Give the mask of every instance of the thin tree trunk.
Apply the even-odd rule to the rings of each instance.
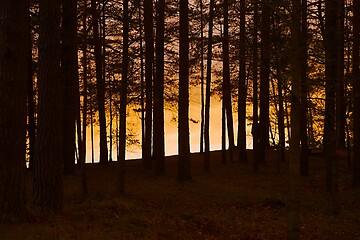
[[[233,162],[233,151],[235,147],[234,138],[233,118],[232,109],[231,93],[230,74],[229,51],[229,34],[228,11],[228,0],[224,0],[224,10],[223,14],[224,18],[224,24],[223,47],[223,98],[224,104],[227,123],[227,128],[229,145],[230,161]]]
[[[103,70],[102,65],[103,62],[101,54],[101,42],[99,34],[99,13],[96,6],[96,0],[91,0],[92,23],[93,31],[94,44],[95,64],[96,70],[97,100],[99,112],[100,136],[100,160],[99,160],[101,164],[107,164],[108,162],[107,136],[106,131],[106,126],[105,103],[105,79],[103,78],[102,71]]]
[[[187,181],[192,179],[191,170],[190,152],[189,129],[189,17],[188,0],[180,0],[180,41],[179,52],[180,56],[179,63],[179,98],[178,107],[179,111],[178,116],[179,120],[178,127],[178,148],[179,154],[178,167],[177,178],[180,182]]]
[[[239,49],[240,53],[239,62],[239,78],[238,101],[238,139],[239,157],[239,161],[243,162],[247,161],[246,142],[246,99],[247,95],[246,88],[246,33],[245,25],[246,27],[246,0],[241,0],[240,5],[240,44]]]
[[[156,124],[154,121],[154,158],[156,162],[155,169],[155,175],[161,175],[165,174],[165,163],[164,159],[165,155],[164,123],[164,39],[165,31],[164,33],[165,15],[165,0],[158,0],[157,5],[157,12],[156,35],[156,77],[154,80],[154,119],[156,119]]]
[[[205,109],[204,88],[204,36],[203,31],[204,25],[203,20],[204,22],[203,11],[203,0],[199,0],[200,10],[200,52],[201,58],[200,67],[200,71],[201,99],[201,119],[200,140],[200,153],[204,153],[204,128],[205,122],[204,124],[205,113]]]
[[[261,47],[260,66],[260,108],[259,145],[259,159],[260,163],[265,163],[265,149],[268,149],[269,145],[269,87],[270,65],[270,7],[271,1],[263,0],[261,2],[261,23],[260,21],[261,42],[260,49]]]
[[[87,0],[84,0],[83,3],[83,10],[84,8],[82,21],[83,27],[83,39],[82,52],[83,56],[82,60],[83,74],[83,103],[82,120],[83,118],[82,127],[82,146],[83,154],[81,159],[80,160],[81,164],[82,186],[82,192],[85,196],[88,192],[87,181],[86,156],[86,146],[87,138],[86,140],[87,134],[86,135],[87,123],[87,111],[88,97],[87,90],[88,92],[87,85],[88,78],[87,74],[88,70],[87,61],[87,25]]]
[[[128,6],[129,2],[128,0],[124,0],[123,5],[123,45],[122,68],[122,74],[120,98],[120,120],[119,143],[119,167],[120,165],[119,174],[119,190],[118,188],[119,193],[125,193],[125,166],[126,144],[126,118],[127,98],[128,72],[129,58],[128,54],[129,50],[129,11]]]
[[[210,99],[211,89],[212,57],[212,44],[213,38],[212,40],[213,30],[214,8],[214,0],[210,0],[209,19],[208,39],[207,52],[206,86],[205,103],[205,116],[204,131],[205,153],[204,166],[204,170],[209,171],[210,169],[210,137],[209,133],[210,125]]]
[[[253,66],[252,71],[253,77],[252,75],[253,81],[253,124],[252,128],[253,142],[253,170],[255,173],[259,171],[259,134],[258,111],[258,23],[259,19],[258,10],[258,2],[254,2],[254,10],[253,37],[252,50],[253,60],[252,64]]]
[[[289,167],[289,183],[288,212],[288,235],[287,239],[292,240],[296,240],[300,239],[300,213],[299,211],[300,205],[299,182],[300,174],[299,175],[301,148],[300,150],[301,134],[300,118],[301,110],[301,66],[300,35],[301,9],[300,11],[301,1],[299,0],[292,0],[292,11],[291,32],[292,44],[291,67],[291,82],[292,86],[291,93],[291,129],[290,144]]]
[[[32,52],[31,45],[31,41],[29,44],[30,46],[28,50],[29,50],[29,64],[28,79],[27,88],[28,86],[27,96],[28,100],[27,101],[28,121],[28,125],[29,147],[29,154],[28,152],[29,160],[29,169],[32,170],[34,169],[35,146],[36,136],[36,131],[35,110],[34,88],[33,73],[34,73],[31,54]],[[31,39],[31,34],[30,36],[30,41]]]
[[[344,43],[345,45],[344,38],[344,17],[345,11],[344,4],[344,0],[337,0],[338,4],[337,16],[338,34],[338,44],[337,42],[338,50],[338,78],[336,86],[336,145],[338,149],[345,149],[346,145],[345,142],[346,136],[345,137],[346,114],[345,88],[344,73]]]
[[[93,103],[91,99],[90,104],[90,119],[91,141],[92,159],[92,163],[94,163],[94,156],[95,158],[94,153],[94,127],[93,110],[93,105],[92,105]]]
[[[354,98],[353,115],[354,127],[353,132],[354,130],[354,147],[353,168],[353,180],[352,185],[355,187],[360,187],[360,110],[359,112],[360,106],[360,82],[359,55],[360,49],[359,51],[360,31],[360,0],[354,0],[353,7],[354,11],[353,30],[353,55],[352,57],[353,61],[352,70]]]
[[[153,0],[144,0],[144,18],[145,40],[146,51],[145,54],[145,72],[146,94],[146,103],[145,110],[146,114],[145,119],[145,142],[143,143],[142,150],[143,165],[145,169],[150,169],[152,166],[151,155],[152,157],[152,95],[153,73],[154,51],[153,24]]]
[[[301,148],[300,169],[300,173],[303,177],[308,175],[308,144],[307,123],[307,110],[308,106],[307,99],[308,91],[307,70],[308,66],[307,65],[307,56],[308,58],[307,49],[307,38],[308,32],[307,27],[308,29],[307,22],[307,0],[301,0],[301,26],[300,39],[301,57],[300,55],[301,61],[300,65],[301,69],[301,102],[300,111],[301,119],[300,126]]]
[[[138,11],[139,31],[139,38],[140,58],[140,72],[141,92],[140,96],[141,112],[141,144],[143,145],[145,142],[145,107],[144,98],[145,100],[144,91],[145,86],[144,79],[144,58],[143,53],[144,55],[143,44],[143,26],[141,10],[141,1],[139,0],[138,3]],[[146,148],[142,148],[143,152]]]

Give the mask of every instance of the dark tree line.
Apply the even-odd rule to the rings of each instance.
[[[210,122],[212,118],[222,118],[222,162],[235,161],[233,155],[239,151],[239,161],[247,161],[247,143],[248,125],[252,125],[253,145],[253,171],[257,173],[266,161],[266,151],[273,147],[280,151],[279,164],[285,160],[285,149],[290,147],[289,170],[294,191],[297,186],[298,176],[310,174],[308,156],[312,148],[322,148],[326,158],[326,191],[337,194],[337,159],[336,150],[353,149],[353,159],[349,163],[353,169],[353,186],[360,186],[359,119],[359,0],[294,1],[260,0],[218,1],[212,0],[195,3],[186,0],[168,1],[101,1],[40,0],[36,1],[1,1],[0,52],[0,195],[0,220],[5,221],[21,220],[26,216],[25,181],[26,158],[34,175],[33,205],[46,212],[59,213],[62,208],[62,174],[75,174],[77,161],[81,169],[83,193],[87,194],[86,165],[86,131],[89,125],[92,139],[92,162],[94,162],[94,125],[98,123],[100,131],[100,149],[99,162],[105,165],[112,160],[114,144],[119,165],[119,192],[125,192],[125,158],[128,144],[135,141],[128,126],[127,115],[141,113],[141,141],[143,168],[154,169],[154,175],[164,175],[166,171],[164,117],[165,109],[177,110],[179,159],[177,177],[179,181],[191,180],[189,112],[189,89],[201,85],[201,118],[200,149],[204,157],[204,170],[210,171]],[[220,96],[222,103],[222,116],[211,116],[210,95]],[[237,110],[237,141],[235,141],[234,114]],[[296,211],[296,195],[292,206]]]

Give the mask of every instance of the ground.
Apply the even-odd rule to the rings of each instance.
[[[31,187],[32,177],[31,173],[27,173],[30,216],[29,222],[18,224],[0,224],[0,240],[30,240],[34,239],[47,240],[82,239],[86,240],[119,239],[227,239],[286,239],[288,178],[286,174],[286,163],[280,162],[278,169],[277,153],[270,150],[267,154],[267,164],[260,166],[260,173],[254,175],[251,163],[235,162],[220,164],[220,152],[212,153],[211,172],[202,171],[203,156],[199,154],[192,154],[192,165],[193,181],[182,183],[176,182],[176,157],[166,157],[166,175],[162,177],[154,177],[151,171],[142,169],[141,161],[126,161],[126,195],[116,194],[116,186],[118,167],[116,163],[111,163],[106,167],[96,164],[88,165],[89,193],[85,198],[81,193],[81,175],[64,176],[64,210],[62,216],[46,216],[31,210]],[[310,176],[301,179],[301,195],[300,224],[301,239],[360,239],[360,191],[351,188],[351,173],[345,153],[341,153],[340,163],[338,200],[341,212],[334,214],[332,210],[331,196],[325,192],[325,182],[324,161],[321,155],[313,155],[310,160]],[[251,150],[248,156],[251,162]]]

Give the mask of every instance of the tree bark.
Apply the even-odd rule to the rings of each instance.
[[[153,73],[154,51],[153,25],[153,0],[144,0],[144,18],[145,40],[145,73],[146,95],[146,103],[145,110],[146,114],[145,119],[145,142],[143,143],[142,150],[143,165],[145,169],[150,169],[152,166],[151,155],[152,157],[152,104],[153,98],[152,100],[153,78],[152,80]]]
[[[61,52],[60,43],[60,2],[55,0],[40,0],[40,18],[39,41],[39,60],[38,83],[39,94],[38,97],[38,129],[36,155],[34,177],[33,204],[43,211],[53,213],[61,213],[63,204],[63,189],[62,176],[63,170],[62,147],[62,135],[61,112],[62,106],[61,91],[58,90],[62,87],[60,75],[60,56]]]
[[[239,78],[238,101],[238,139],[239,157],[239,161],[243,162],[247,161],[246,142],[246,99],[247,95],[246,86],[246,28],[245,30],[246,22],[246,0],[241,0],[240,5],[240,43],[239,50],[240,54],[239,61]]]
[[[209,172],[210,168],[210,137],[209,133],[210,125],[210,105],[211,85],[212,63],[212,54],[213,30],[214,8],[214,0],[210,0],[209,19],[208,39],[207,50],[207,64],[206,75],[205,104],[205,114],[204,133],[205,153],[204,166],[204,170]]]
[[[156,35],[156,76],[154,80],[154,119],[156,119],[156,124],[154,121],[154,158],[156,162],[155,169],[155,175],[161,175],[165,174],[165,163],[164,159],[165,155],[164,124],[164,41],[165,7],[165,0],[159,0],[157,3],[157,12]]]
[[[190,152],[189,131],[189,33],[188,0],[180,0],[180,46],[179,52],[180,56],[179,69],[179,92],[178,107],[179,111],[178,115],[179,120],[178,127],[178,146],[179,156],[178,163],[177,178],[180,182],[187,181],[192,179],[191,170]]]
[[[18,1],[0,1],[0,15],[1,19],[0,32],[0,101],[0,161],[0,222],[17,222],[25,220],[26,214],[25,172],[26,136],[26,115],[27,85],[29,78],[27,70],[29,66],[31,39],[30,30],[29,7],[29,1],[22,0]]]
[[[261,47],[260,65],[260,111],[259,134],[259,159],[260,163],[265,163],[265,149],[268,149],[269,145],[269,87],[270,65],[270,1],[262,0],[261,3],[261,9],[262,13],[261,16],[260,29],[261,42],[260,49]]]
[[[102,50],[101,49],[101,42],[99,34],[99,12],[96,5],[96,0],[91,0],[92,25],[93,29],[94,47],[95,62],[96,72],[97,99],[98,109],[99,113],[100,135],[100,158],[99,160],[101,164],[107,164],[108,162],[107,136],[106,129],[105,101],[105,80],[102,74],[103,69],[102,64],[103,62],[101,54]]]

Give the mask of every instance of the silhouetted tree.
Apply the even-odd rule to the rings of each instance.
[[[206,81],[206,87],[205,92],[206,90],[205,103],[205,114],[204,133],[205,153],[204,166],[204,170],[209,171],[210,169],[210,136],[209,132],[210,126],[210,95],[211,85],[212,63],[212,51],[213,35],[213,31],[214,9],[214,0],[210,0],[209,19],[208,35],[207,52],[207,58]]]
[[[239,157],[239,161],[247,161],[246,144],[246,99],[247,95],[246,86],[246,28],[245,30],[246,22],[246,0],[241,0],[240,5],[240,38],[239,43],[240,41],[239,48],[239,78],[238,101],[238,139]]]
[[[354,0],[353,5],[354,12],[353,29],[353,43],[352,70],[353,84],[354,104],[353,109],[354,139],[354,148],[353,179],[352,183],[354,187],[360,187],[360,75],[359,62],[360,64],[359,58],[360,50],[359,52],[360,30],[360,0]]]
[[[228,18],[229,18],[228,0],[224,0],[223,5],[224,29],[222,46],[223,48],[223,85],[222,83],[223,99],[224,103],[223,106],[225,109],[225,118],[222,118],[224,122],[226,118],[227,126],[228,137],[230,157],[230,161],[233,161],[233,151],[235,146],[234,141],[233,119],[232,112],[231,88],[230,81],[230,77],[229,42],[229,22]],[[224,133],[225,131],[224,127],[223,129]]]
[[[179,88],[178,107],[179,111],[178,116],[179,120],[178,127],[178,150],[179,154],[178,165],[177,179],[182,182],[183,181],[192,180],[191,169],[190,153],[189,130],[189,33],[188,0],[180,0],[180,46],[179,53],[180,57],[179,64]]]
[[[98,109],[99,113],[100,135],[100,163],[104,164],[108,164],[108,156],[107,141],[106,126],[105,103],[105,80],[102,73],[103,69],[102,64],[103,62],[101,54],[102,51],[101,46],[101,40],[99,34],[99,12],[97,8],[96,0],[91,0],[91,6],[92,24],[94,47],[95,62],[96,72],[97,98]]]
[[[36,156],[34,170],[34,180],[33,203],[43,211],[54,213],[58,213],[62,211],[63,201],[63,189],[62,176],[63,170],[62,145],[61,102],[62,102],[60,89],[62,88],[60,73],[60,57],[61,53],[60,44],[60,1],[52,0],[40,0],[40,5],[39,50],[38,90],[39,91],[38,100],[38,121],[36,149]]]
[[[145,110],[146,114],[145,117],[145,142],[143,142],[142,151],[143,164],[144,168],[149,169],[152,167],[151,157],[152,153],[152,105],[153,73],[154,51],[153,25],[153,0],[144,0],[144,18],[145,40],[145,73],[146,95],[146,103]]]
[[[165,173],[165,166],[164,159],[165,155],[164,144],[165,144],[164,137],[164,33],[165,35],[164,28],[165,4],[165,0],[159,0],[156,4],[157,19],[156,24],[156,75],[154,81],[154,119],[156,119],[156,122],[154,122],[154,158],[156,162],[155,169],[155,175],[160,175]]]
[[[120,164],[119,179],[119,189],[118,189],[120,193],[124,193],[125,189],[125,168],[126,142],[126,118],[127,98],[128,76],[129,54],[129,6],[128,8],[129,1],[125,0],[123,3],[123,47],[122,70],[121,90],[120,95],[120,123],[119,128],[120,126],[119,133],[119,158],[118,160]]]
[[[0,16],[1,20],[0,29],[0,97],[0,167],[0,222],[15,222],[25,220],[26,214],[25,173],[26,133],[26,111],[27,91],[29,59],[31,59],[30,50],[30,36],[29,1],[23,0],[18,1],[10,0],[0,2]]]
[[[260,104],[259,139],[259,159],[260,163],[265,163],[265,149],[267,149],[269,145],[269,88],[270,66],[270,12],[271,8],[270,7],[271,1],[262,0],[260,6],[261,4],[261,15],[260,30],[261,42],[260,47],[261,51],[260,62]]]
[[[80,99],[76,97],[78,90],[78,77],[77,32],[77,6],[76,1],[68,0],[62,0],[63,7],[62,14],[62,35],[61,67],[62,85],[62,143],[62,157],[64,161],[64,174],[74,174],[75,170],[75,122],[77,117],[78,109],[77,103]]]

